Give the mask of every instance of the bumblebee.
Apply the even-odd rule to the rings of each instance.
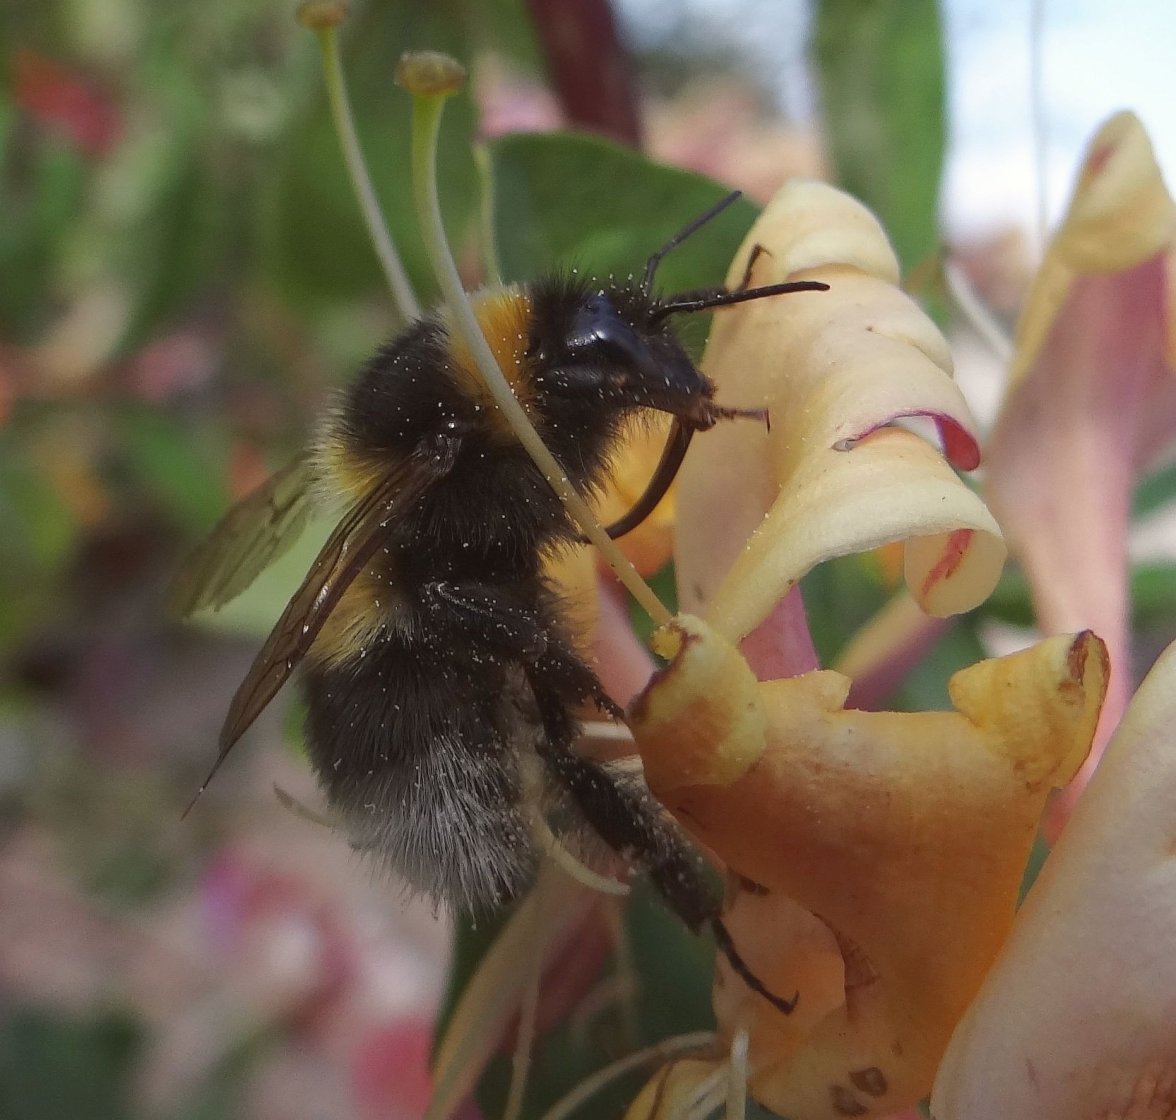
[[[577,753],[577,708],[588,703],[614,719],[623,715],[576,646],[558,590],[543,575],[546,558],[580,539],[564,506],[503,419],[444,308],[416,321],[377,352],[326,418],[313,451],[228,512],[180,573],[173,603],[182,615],[228,602],[288,545],[303,525],[315,489],[339,498],[347,509],[274,628],[233,699],[220,738],[217,766],[294,671],[300,669],[307,701],[306,740],[311,763],[340,827],[359,851],[373,855],[419,891],[467,913],[496,908],[525,892],[536,871],[535,811],[554,823],[562,836],[595,838],[647,873],[672,910],[696,933],[710,925],[736,969],[760,992],[787,1011],[791,1004],[765,991],[744,966],[719,919],[720,904],[695,852],[636,780]],[[712,289],[665,297],[654,294],[655,271],[663,255],[738,196],[732,194],[650,256],[642,279],[599,284],[572,273],[471,296],[478,323],[511,386],[572,483],[584,494],[600,490],[625,425],[653,410],[673,417],[665,452],[642,498],[608,532],[617,537],[639,524],[666,492],[694,434],[740,412],[716,404],[713,384],[697,369],[671,328],[673,316],[825,285],[809,283],[748,287]]]

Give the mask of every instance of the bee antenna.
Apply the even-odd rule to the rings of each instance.
[[[734,190],[693,220],[671,238],[648,258],[642,284],[642,292],[646,297],[650,297],[656,271],[662,259],[672,250],[742,197],[742,191]]]
[[[653,309],[648,322],[654,326],[669,315],[711,310],[779,295],[801,292],[821,292],[829,290],[829,284],[818,281],[791,281],[750,288],[705,290],[673,296]]]

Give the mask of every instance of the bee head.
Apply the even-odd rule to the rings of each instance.
[[[716,420],[713,383],[698,370],[674,335],[666,327],[651,323],[649,301],[630,290],[597,290],[573,292],[570,288],[562,292],[539,295],[527,354],[533,363],[535,383],[555,411],[579,403],[605,414],[621,414],[641,407],[669,413],[697,429],[710,427]]]

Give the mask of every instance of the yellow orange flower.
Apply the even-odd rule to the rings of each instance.
[[[681,601],[691,609],[660,633],[656,650],[668,660],[631,705],[629,720],[652,792],[729,871],[732,887],[724,924],[756,977],[796,1008],[787,1016],[754,992],[720,959],[714,1004],[722,1042],[738,1048],[746,1038],[748,1092],[766,1107],[797,1119],[890,1115],[927,1095],[953,1032],[1009,937],[1024,868],[1046,798],[1078,771],[1093,739],[1109,675],[1105,646],[1091,633],[1052,638],[1011,657],[980,662],[952,678],[950,712],[864,712],[845,708],[851,678],[830,670],[797,673],[812,662],[795,584],[817,562],[885,545],[901,549],[910,604],[937,617],[968,609],[988,596],[1006,555],[1000,532],[983,502],[951,469],[977,465],[972,420],[950,376],[950,354],[934,326],[894,285],[898,266],[876,222],[862,207],[827,186],[797,183],[785,188],[762,215],[733,263],[728,283],[769,283],[810,278],[828,281],[831,291],[809,298],[758,301],[719,313],[703,364],[727,405],[770,410],[771,429],[722,425],[691,449],[677,496],[676,552]],[[726,1059],[698,1057],[657,1074],[631,1108],[631,1117],[669,1116],[686,1100],[711,1098],[727,1073]],[[938,443],[905,426],[910,417],[933,421]],[[494,959],[520,959],[518,937]],[[523,973],[516,967],[506,987],[518,995]]]
[[[891,713],[844,710],[850,680],[829,670],[778,681],[758,681],[736,649],[702,621],[683,616],[674,623],[679,652],[633,707],[631,721],[651,791],[719,857],[741,885],[726,923],[754,971],[774,992],[799,997],[794,1015],[785,1017],[721,966],[715,1007],[723,1032],[750,1030],[750,1093],[768,1108],[787,1116],[886,1115],[925,1096],[952,1030],[972,999],[1011,927],[1019,884],[1047,794],[1072,776],[1089,748],[1105,686],[1106,662],[1102,644],[1091,635],[1052,639],[1011,657],[979,663],[952,678],[952,713]]]
[[[1172,729],[1176,724],[1176,644],[1163,654],[1140,688],[1066,828],[1026,900],[1005,950],[956,1032],[936,1080],[931,1109],[937,1120],[1057,1120],[1170,1117],[1176,1107],[1176,960],[1170,948],[1176,920],[1176,754],[1172,749]]]
[[[992,515],[944,461],[971,468],[979,458],[968,412],[951,378],[948,348],[930,321],[894,286],[898,270],[880,229],[863,208],[827,186],[794,183],[771,203],[737,255],[728,282],[738,284],[757,245],[756,283],[819,277],[832,286],[820,299],[756,302],[718,318],[703,364],[727,402],[771,411],[771,432],[713,432],[687,462],[680,491],[677,554],[681,599],[702,617],[679,616],[658,650],[672,660],[631,707],[630,720],[651,790],[729,869],[736,886],[725,923],[756,975],[783,998],[798,997],[793,1015],[783,1016],[721,964],[714,1006],[724,1038],[748,1031],[749,1093],[772,1110],[800,1119],[844,1115],[887,1115],[926,1096],[948,1040],[1008,935],[1027,857],[1047,794],[1073,777],[1090,746],[1107,680],[1105,649],[1094,635],[1052,639],[1011,658],[982,662],[952,678],[953,712],[904,714],[845,710],[850,678],[825,670],[773,681],[797,661],[746,658],[761,629],[779,625],[779,604],[811,566],[831,557],[903,541],[905,574],[912,601],[937,616],[967,609],[986,598],[1000,572],[1005,548]],[[697,1061],[657,1098],[665,1113],[723,1063]],[[914,415],[934,420],[944,451],[896,422]]]

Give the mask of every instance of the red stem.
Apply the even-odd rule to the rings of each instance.
[[[568,121],[572,126],[604,134],[634,148],[640,148],[642,139],[634,73],[629,56],[620,38],[609,0],[528,0],[528,5],[547,64],[548,76]]]

